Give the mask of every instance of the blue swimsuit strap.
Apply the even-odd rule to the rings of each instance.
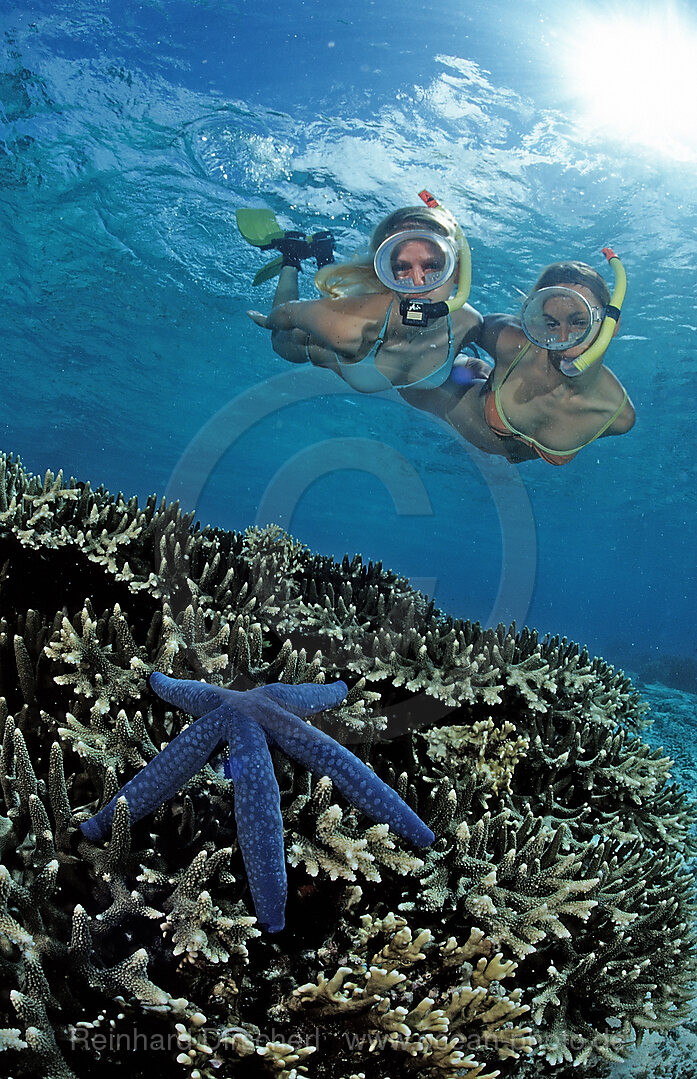
[[[453,367],[455,357],[454,348],[454,341],[452,333],[452,324],[449,312],[447,316],[448,336],[448,352],[446,357],[442,364],[436,370],[425,376],[412,382],[399,385],[395,384],[394,388],[401,389],[413,388],[418,386],[425,382],[431,382],[435,376],[439,374],[444,368],[448,367],[448,373],[442,382],[446,382]]]
[[[393,299],[389,304],[382,327],[371,350],[360,362],[369,358],[374,358],[377,352],[384,342],[394,301]]]
[[[380,347],[384,342],[391,312],[394,302],[390,302],[383,325],[377,338],[372,350],[360,362],[370,357],[374,358]],[[454,342],[452,332],[452,324],[449,312],[447,316],[448,338],[448,352],[444,364],[454,359]],[[424,376],[428,378],[433,376]]]

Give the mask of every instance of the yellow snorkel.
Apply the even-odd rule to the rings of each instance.
[[[402,300],[399,307],[403,323],[410,326],[426,325],[429,320],[451,314],[464,306],[470,293],[472,273],[471,266],[471,253],[468,242],[459,225],[456,225],[455,237],[459,263],[459,274],[458,285],[455,295],[447,300],[434,303],[417,299]],[[429,191],[424,190],[419,193],[419,198],[431,209],[442,206]]]
[[[607,305],[600,331],[596,339],[584,353],[572,360],[561,360],[560,367],[562,373],[568,376],[575,376],[584,372],[601,360],[611,341],[620,317],[621,308],[625,297],[627,280],[624,268],[620,259],[610,247],[601,249],[613,270],[614,276],[614,287],[609,305]]]
[[[456,235],[459,257],[459,279],[457,291],[453,297],[445,302],[450,313],[460,309],[466,302],[469,296],[472,276],[471,263],[471,252],[467,239],[458,224]]]
[[[471,252],[467,240],[458,223],[456,234],[459,258],[459,281],[457,290],[454,296],[445,302],[449,314],[461,308],[467,301],[471,287]],[[419,192],[419,196],[429,208],[434,208],[442,205],[426,190]]]

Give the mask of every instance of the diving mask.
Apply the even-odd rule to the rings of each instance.
[[[570,288],[562,286],[540,288],[526,300],[521,311],[521,322],[524,333],[535,346],[554,352],[562,352],[576,347],[589,339],[604,317],[605,309],[599,306],[592,306],[582,294]]]
[[[380,244],[375,254],[374,265],[376,276],[389,290],[409,296],[421,295],[435,290],[452,278],[458,265],[458,252],[450,239],[428,230],[410,229],[393,234]]]

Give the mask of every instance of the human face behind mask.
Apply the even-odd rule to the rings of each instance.
[[[408,296],[421,295],[435,291],[453,278],[457,267],[457,252],[449,239],[424,230],[408,229],[397,233],[387,238],[376,251],[374,262],[375,272],[381,282],[392,291]]]
[[[526,336],[538,347],[543,348],[561,358],[571,359],[583,353],[597,336],[604,316],[604,309],[590,290],[584,286],[563,284],[539,289],[530,296],[524,305],[521,314],[521,322]]]

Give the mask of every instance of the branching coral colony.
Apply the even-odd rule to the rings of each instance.
[[[136,503],[48,473],[43,480],[28,475],[16,459],[0,457],[0,781],[0,1058],[3,1075],[63,1079],[91,1076],[97,1057],[101,1076],[180,1077],[375,1079],[515,1076],[602,1077],[648,1030],[669,1031],[687,1012],[696,965],[693,886],[681,858],[690,847],[691,807],[670,780],[670,762],[640,740],[644,707],[624,676],[563,639],[539,639],[533,630],[490,630],[446,617],[382,566],[317,557],[276,528],[233,534],[197,527],[174,506]],[[364,816],[323,777],[273,749],[288,868],[287,928],[274,936],[257,926],[235,829],[232,784],[213,760],[160,809],[131,827],[127,802],[118,801],[109,838],[92,843],[79,828],[189,723],[191,717],[155,698],[146,681],[153,671],[241,690],[274,683],[347,682],[348,697],[312,722],[363,759],[436,834],[435,843],[418,849]]]

